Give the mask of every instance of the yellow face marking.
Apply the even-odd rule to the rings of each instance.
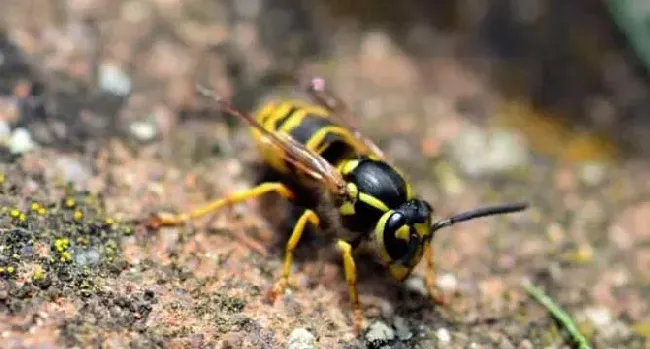
[[[366,193],[360,192],[358,195],[359,200],[379,210],[384,212],[389,211],[389,207],[380,200],[371,195]]]
[[[427,235],[429,234],[429,224],[425,223],[416,223],[414,226],[417,233],[420,238],[421,239],[422,239]]]
[[[384,244],[384,233],[387,221],[393,212],[391,209],[390,211],[384,213],[377,223],[375,227],[374,236],[375,243],[379,253],[380,257],[384,263],[389,264],[392,260],[389,255]]]
[[[410,230],[408,225],[402,225],[395,233],[395,237],[397,238],[408,242],[410,239]]]

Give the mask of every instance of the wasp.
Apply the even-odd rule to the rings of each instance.
[[[250,189],[232,193],[195,210],[175,215],[154,214],[151,225],[156,227],[182,224],[231,205],[270,193],[278,194],[302,210],[286,245],[281,275],[269,293],[272,300],[289,286],[294,252],[308,224],[331,231],[333,246],[340,253],[352,308],[354,331],[359,332],[363,319],[357,290],[356,251],[361,250],[370,251],[397,282],[404,281],[424,257],[427,266],[426,285],[435,303],[444,305],[445,301],[435,287],[434,256],[431,242],[437,230],[461,222],[485,216],[518,212],[528,208],[528,203],[515,203],[495,206],[483,207],[434,221],[432,206],[415,193],[404,174],[393,164],[376,144],[362,134],[352,123],[354,115],[341,99],[326,88],[324,78],[314,78],[306,87],[308,98],[285,100],[271,100],[263,104],[253,115],[240,111],[205,87],[196,85],[199,93],[214,100],[223,111],[247,123],[265,165],[278,175],[279,181],[263,182]]]

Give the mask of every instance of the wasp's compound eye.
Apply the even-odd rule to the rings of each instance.
[[[408,251],[408,235],[410,230],[406,224],[406,220],[402,213],[394,212],[388,219],[384,228],[383,237],[384,248],[393,261],[402,258]],[[406,234],[399,234],[402,232]]]

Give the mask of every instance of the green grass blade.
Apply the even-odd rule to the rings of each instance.
[[[556,303],[539,288],[529,282],[523,282],[523,286],[532,297],[544,306],[555,319],[566,331],[569,335],[572,341],[581,349],[592,349],[586,338],[581,334],[572,318]]]
[[[650,71],[650,39],[650,7],[647,0],[605,0],[611,16],[613,20],[623,33],[636,54],[642,62],[649,73]]]

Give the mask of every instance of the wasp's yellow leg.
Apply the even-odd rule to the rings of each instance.
[[[274,286],[271,292],[270,297],[273,301],[277,295],[282,294],[288,285],[290,276],[294,250],[298,244],[308,222],[317,226],[320,224],[320,220],[318,216],[314,211],[307,209],[300,217],[294,227],[291,235],[286,247],[283,269],[281,278]]]
[[[427,268],[425,278],[426,286],[430,296],[435,303],[441,305],[445,304],[445,300],[440,291],[436,286],[436,276],[434,264],[434,252],[433,247],[429,245],[426,249],[425,255],[426,263]]]
[[[248,200],[270,192],[275,192],[284,197],[290,200],[294,198],[294,193],[283,184],[278,182],[265,182],[251,189],[241,191],[233,193],[223,198],[214,201],[204,206],[189,212],[176,215],[157,215],[151,220],[150,225],[156,227],[167,225],[177,225],[185,223],[192,220],[197,219],[205,215],[218,210],[226,206]]]
[[[359,332],[362,327],[363,318],[357,290],[357,276],[356,265],[352,253],[352,247],[348,242],[341,240],[337,240],[337,249],[341,254],[343,261],[345,276],[348,287],[349,295],[354,314],[353,323],[355,332]]]

